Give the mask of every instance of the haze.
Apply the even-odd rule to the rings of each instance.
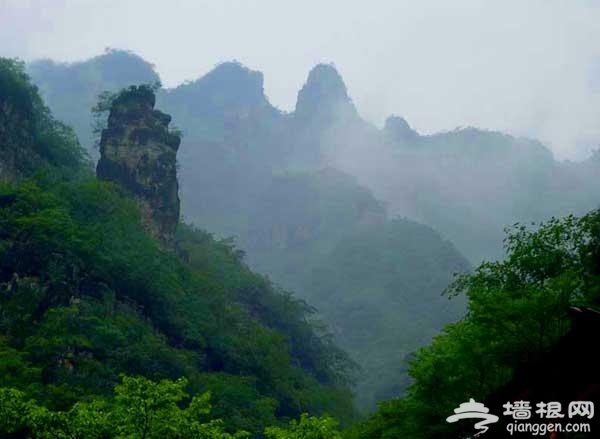
[[[284,110],[293,110],[296,94],[311,67],[318,62],[333,62],[341,73],[363,117],[380,126],[388,114],[403,115],[421,134],[449,130],[459,126],[474,126],[537,138],[548,144],[558,158],[583,159],[600,144],[600,1],[396,1],[287,1],[275,0],[249,1],[149,1],[3,0],[0,6],[0,56],[18,57],[27,61],[42,58],[74,62],[100,54],[107,47],[129,49],[155,64],[165,86],[173,86],[206,73],[219,62],[235,59],[265,74],[265,91],[273,103]]]

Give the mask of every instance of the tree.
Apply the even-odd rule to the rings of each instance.
[[[516,368],[539,358],[542,353],[549,350],[569,328],[568,308],[572,305],[598,307],[600,303],[600,209],[579,218],[571,216],[542,223],[535,229],[518,224],[509,229],[505,240],[507,256],[504,261],[483,263],[471,274],[458,277],[446,290],[449,295],[466,294],[468,301],[468,314],[463,320],[447,326],[443,334],[435,338],[431,345],[417,351],[408,371],[415,382],[404,399],[393,400],[380,405],[379,411],[363,425],[353,430],[348,437],[390,438],[394,437],[421,438],[444,438],[452,436],[454,426],[443,421],[458,403],[473,398],[482,401],[511,379]]]
[[[270,427],[265,430],[265,435],[267,439],[341,439],[341,435],[338,429],[338,423],[333,418],[326,416],[318,418],[307,414],[302,414],[299,421],[292,420],[287,427]]]
[[[115,387],[115,397],[111,399],[95,398],[88,402],[79,402],[67,411],[53,411],[30,400],[26,400],[24,393],[12,388],[0,388],[0,434],[30,433],[37,439],[197,439],[247,439],[250,434],[240,431],[232,434],[225,431],[223,422],[218,419],[210,419],[210,392],[194,396],[184,408],[183,400],[189,398],[185,388],[188,383],[186,379],[153,381],[140,377],[122,376],[122,382]]]

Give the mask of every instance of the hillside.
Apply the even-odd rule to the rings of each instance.
[[[246,247],[248,262],[259,271],[269,273],[276,282],[296,291],[318,310],[331,327],[336,340],[362,368],[356,379],[356,405],[363,411],[374,410],[376,401],[402,395],[408,382],[404,365],[412,351],[426,344],[444,325],[461,317],[465,310],[464,301],[444,299],[440,294],[455,274],[469,271],[469,264],[450,242],[445,241],[431,228],[403,219],[388,220],[385,207],[350,176],[330,168],[314,173],[297,172],[278,175],[257,203],[249,218]]]
[[[27,73],[39,88],[42,97],[56,118],[66,123],[74,129],[83,146],[96,159],[100,156],[94,146],[96,139],[92,129],[91,109],[96,103],[99,94],[105,91],[114,92],[133,84],[148,83],[154,83],[160,80],[152,65],[138,56],[126,51],[108,49],[105,53],[85,62],[69,64],[65,63],[57,63],[51,60],[39,60],[27,65]]]
[[[298,95],[294,112],[286,113],[271,105],[265,93],[263,75],[236,62],[225,62],[200,78],[171,89],[157,89],[157,106],[174,115],[174,123],[183,133],[179,154],[182,214],[186,219],[223,237],[233,236],[251,268],[265,274],[285,290],[291,290],[317,308],[338,341],[364,369],[356,384],[358,405],[364,409],[372,408],[376,400],[402,394],[408,382],[405,365],[408,353],[426,343],[443,325],[462,316],[464,302],[438,297],[455,272],[463,272],[484,260],[502,259],[504,228],[518,222],[540,221],[555,216],[583,213],[600,205],[600,194],[596,189],[600,166],[596,157],[580,163],[556,161],[547,147],[537,141],[472,127],[423,136],[400,117],[390,116],[381,130],[362,119],[339,72],[332,65],[322,64],[313,67]],[[346,271],[342,265],[353,260],[362,262],[370,269]],[[89,79],[89,90],[110,88],[110,82]],[[366,308],[360,319],[344,322],[346,316],[359,307]],[[427,303],[417,321],[405,312]],[[58,71],[93,64],[94,60],[68,66],[54,66]],[[72,115],[89,111],[73,101]],[[42,75],[33,79],[43,88],[50,87]],[[91,136],[90,126],[80,126],[83,138]],[[115,52],[102,57],[117,59]],[[148,80],[140,73],[138,83]],[[367,264],[372,259],[382,264]]]
[[[1,113],[0,153],[9,155],[15,146],[23,150],[22,130],[9,131],[5,127],[26,126],[26,139],[35,139],[40,142],[31,144],[39,154],[39,163],[2,162],[8,170],[0,187],[0,369],[4,387],[10,387],[51,410],[68,410],[74,403],[110,398],[122,374],[145,377],[152,380],[187,378],[186,389],[192,396],[211,391],[212,415],[223,420],[226,431],[244,430],[259,438],[267,425],[278,425],[305,412],[316,414],[328,413],[345,422],[353,415],[346,375],[351,363],[319,327],[309,305],[278,289],[265,278],[250,271],[235,247],[191,226],[179,224],[172,239],[160,241],[149,234],[141,200],[119,179],[108,182],[95,179],[85,161],[77,161],[84,155],[71,135],[63,137],[62,125],[56,125],[18,63],[3,59],[0,65],[0,95],[4,107],[24,108],[28,111]],[[156,111],[140,103],[140,97],[153,92],[148,88],[130,88],[115,96],[109,120],[116,120],[118,111]],[[165,125],[131,132],[135,141],[128,150],[155,148],[169,137]],[[73,161],[54,160],[57,154]],[[2,429],[17,427],[1,424]],[[67,163],[73,168],[64,173]]]
[[[572,401],[596,401],[600,395],[600,380],[597,373],[597,355],[587,347],[594,344],[598,334],[600,295],[600,210],[594,210],[580,217],[569,216],[534,225],[516,225],[506,234],[507,258],[495,263],[483,263],[470,274],[462,276],[450,284],[447,290],[448,295],[463,295],[467,298],[469,312],[464,318],[450,325],[426,347],[417,351],[409,367],[409,373],[413,380],[404,398],[395,398],[380,404],[378,411],[367,421],[346,432],[348,439],[383,439],[401,437],[428,439],[469,436],[476,432],[494,438],[504,438],[522,432],[529,436],[555,436],[569,438],[596,438],[598,425],[594,416],[567,415],[567,409]],[[471,399],[484,403],[489,412],[498,416],[498,423],[473,427],[473,422],[445,422],[457,407],[457,402]],[[559,415],[549,423],[542,412],[533,410],[531,417],[538,430],[527,430],[522,426],[528,422],[517,421],[506,412],[507,402],[527,401],[539,408],[541,402],[556,401]]]
[[[51,166],[58,172],[77,173],[84,165],[86,158],[85,153],[80,148],[76,137],[72,130],[54,118],[39,96],[36,89],[29,81],[24,71],[24,64],[3,58],[0,61],[0,101],[2,105],[0,132],[0,179],[7,181],[16,181],[31,174],[39,168]]]

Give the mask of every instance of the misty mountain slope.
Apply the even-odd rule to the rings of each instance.
[[[258,200],[249,216],[247,229],[242,237],[249,261],[256,269],[270,274],[281,284],[294,289],[302,287],[306,277],[304,270],[316,263],[315,257],[327,254],[348,232],[370,224],[383,224],[386,220],[386,211],[384,206],[374,198],[370,191],[358,185],[355,178],[332,168],[327,168],[312,172],[292,171],[276,175]],[[302,294],[310,294],[309,290]]]
[[[299,92],[295,111],[285,114],[273,107],[264,94],[262,74],[235,63],[224,63],[197,80],[158,93],[158,103],[175,117],[184,134],[181,151],[182,196],[185,216],[221,235],[241,235],[246,227],[249,210],[269,183],[273,171],[289,169],[319,169],[328,165],[354,175],[388,205],[392,214],[409,217],[434,227],[451,240],[473,262],[501,257],[503,228],[517,221],[534,221],[570,213],[581,213],[600,205],[600,193],[595,189],[600,169],[592,158],[584,163],[557,162],[547,148],[538,142],[474,128],[421,136],[403,119],[392,116],[381,130],[361,119],[341,76],[332,65],[318,65],[309,73],[306,83]],[[102,56],[70,67],[45,62],[45,70],[30,64],[34,82],[39,85],[44,96],[60,96],[60,89],[72,87],[65,77],[74,76],[81,98],[62,100],[50,99],[49,104],[66,123],[73,124],[84,146],[91,137],[91,118],[86,122],[91,96],[113,83],[104,79],[102,63],[124,64],[119,70],[128,72],[123,81],[149,82],[157,78],[150,65],[127,52],[110,52]],[[198,197],[198,187],[211,188]],[[80,70],[96,74],[75,75]]]
[[[432,226],[454,242],[473,261],[501,257],[503,228],[516,222],[540,221],[554,216],[580,214],[600,205],[600,195],[595,188],[600,169],[591,159],[581,163],[556,162],[548,149],[539,142],[517,138],[500,133],[469,128],[427,136],[419,136],[415,131],[394,132],[389,122],[384,132],[384,140],[377,148],[366,151],[356,147],[349,153],[336,155],[340,166],[359,176],[360,181],[372,188],[377,196],[387,201],[391,212],[407,216]]]
[[[252,267],[270,276],[285,289],[292,289],[319,309],[333,327],[337,338],[365,367],[366,374],[358,387],[361,407],[370,407],[377,398],[399,394],[407,383],[401,360],[444,324],[460,315],[459,303],[450,305],[438,296],[453,272],[469,269],[461,253],[472,262],[501,256],[503,227],[518,221],[531,221],[595,208],[600,202],[597,184],[600,167],[597,157],[582,163],[557,162],[547,148],[538,142],[472,128],[422,136],[401,118],[390,118],[381,130],[361,119],[341,76],[332,65],[318,65],[312,70],[299,94],[294,113],[282,113],[271,105],[265,95],[262,75],[236,63],[223,63],[203,77],[174,89],[158,91],[158,105],[175,116],[175,123],[184,133],[180,151],[181,195],[184,217],[220,236],[235,235]],[[343,271],[344,252],[358,261],[383,261],[367,270]],[[369,327],[356,335],[342,320],[356,309],[366,309],[358,323]],[[386,220],[384,205],[391,214],[422,222],[437,231]],[[404,314],[421,302],[428,311],[423,314]],[[405,243],[414,233],[423,244]],[[369,334],[380,343],[367,343],[365,334]],[[343,314],[335,314],[336,304],[342,304]],[[448,250],[447,238],[457,247]],[[363,242],[362,246],[351,246],[352,241]]]
[[[466,273],[469,269],[469,264],[450,242],[444,240],[431,228],[403,219],[396,219],[381,225],[372,225],[347,236],[329,253],[321,257],[319,266],[307,273],[304,290],[310,292],[311,299],[331,326],[337,340],[363,368],[363,373],[357,384],[357,404],[360,409],[371,410],[378,401],[402,396],[409,382],[406,368],[412,353],[429,342],[445,324],[458,320],[466,312],[463,298],[449,299],[440,295],[456,273]]]
[[[0,180],[15,181],[29,176],[37,170],[48,167],[70,173],[77,173],[86,161],[86,157],[71,129],[55,119],[42,100],[24,72],[24,65],[4,58],[0,58]]]
[[[219,65],[202,78],[159,93],[157,98],[160,105],[173,114],[183,132],[184,139],[180,156],[181,170],[181,196],[186,208],[184,214],[195,222],[221,235],[241,234],[245,226],[244,220],[261,190],[267,185],[274,168],[281,165],[285,155],[280,140],[284,115],[270,104],[264,94],[262,73],[251,70],[235,62],[228,62]],[[199,194],[199,187],[210,189]]]
[[[42,406],[55,410],[69,410],[75,403],[109,399],[122,374],[141,376],[154,380],[186,378],[191,395],[211,391],[212,415],[222,419],[228,432],[243,429],[259,439],[267,425],[279,425],[305,412],[328,413],[347,423],[354,413],[346,377],[353,364],[323,330],[310,306],[273,285],[268,279],[251,271],[231,243],[216,240],[211,234],[180,223],[172,240],[158,241],[149,233],[142,200],[150,195],[124,184],[129,174],[99,172],[112,183],[95,178],[84,159],[80,145],[54,120],[23,71],[23,66],[12,60],[0,59],[0,107],[7,111],[0,112],[0,158],[16,149],[38,151],[41,163],[20,162],[21,155],[1,163],[8,171],[0,174],[0,373],[3,387],[13,387]],[[147,154],[151,150],[174,147],[177,135],[168,131],[169,116],[153,109],[154,97],[150,88],[130,88],[118,94],[111,109],[112,126],[103,133],[105,143],[119,144],[119,154],[110,153],[111,159],[145,171],[135,176],[155,188],[173,181],[165,172],[164,154]],[[15,432],[4,416],[0,421],[0,434]],[[173,166],[176,150],[168,154]],[[31,437],[27,431],[14,437]]]
[[[259,201],[251,215],[246,245],[248,262],[259,271],[267,273],[278,283],[294,290],[317,308],[331,327],[337,341],[363,369],[357,380],[357,406],[362,410],[374,409],[376,401],[401,395],[408,384],[405,363],[411,352],[426,344],[445,324],[457,320],[464,312],[464,301],[441,298],[441,293],[455,273],[466,273],[470,265],[454,246],[428,227],[403,219],[387,220],[386,208],[352,177],[329,167],[315,172],[295,172],[277,176]]]
[[[434,339],[430,345],[416,352],[407,372],[414,380],[404,397],[382,402],[376,414],[347,434],[347,438],[392,438],[441,439],[473,436],[471,423],[447,423],[446,418],[457,406],[456,401],[481,400],[491,413],[502,413],[507,401],[517,401],[524,397],[542,401],[562,401],[563,407],[573,401],[595,401],[600,396],[597,357],[586,347],[594,344],[598,334],[600,294],[600,210],[594,210],[581,217],[556,218],[539,225],[516,224],[507,234],[507,257],[497,263],[483,263],[470,274],[459,278],[448,287],[449,292],[466,296],[469,311],[464,319],[446,326],[442,334]],[[492,438],[505,438],[514,419],[505,416],[486,435]],[[558,437],[589,438],[598,436],[589,429],[581,434],[559,434]],[[563,425],[554,429],[567,431]],[[564,424],[570,421],[565,414]]]
[[[73,127],[82,144],[94,158],[98,158],[98,151],[92,147],[95,141],[92,131],[91,109],[96,103],[99,94],[104,91],[114,92],[130,85],[148,83],[154,83],[161,80],[152,65],[138,56],[127,51],[108,49],[105,53],[85,61],[72,63],[60,63],[49,60],[41,60],[27,64],[27,72],[39,89],[44,100],[52,111],[55,117]]]
[[[289,115],[288,124],[283,141],[289,150],[288,165],[296,167],[321,167],[326,161],[325,153],[332,139],[327,134],[331,132],[364,129],[366,124],[359,116],[357,110],[348,93],[343,79],[332,64],[318,64],[309,72],[306,82],[298,93],[294,112]]]

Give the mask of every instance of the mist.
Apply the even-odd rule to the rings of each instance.
[[[474,126],[535,138],[547,144],[558,158],[585,159],[600,142],[600,48],[600,1],[508,1],[502,2],[456,1],[448,4],[435,1],[379,1],[369,5],[359,1],[293,2],[268,0],[259,2],[227,1],[176,1],[165,7],[165,2],[141,0],[96,2],[67,0],[6,0],[0,7],[0,54],[30,60],[45,58],[66,61],[82,60],[101,53],[107,46],[131,50],[155,64],[164,84],[170,87],[203,75],[221,61],[235,59],[265,74],[265,92],[275,106],[292,111],[297,91],[301,86],[308,70],[318,62],[333,62],[341,73],[362,116],[379,127],[389,114],[400,114],[422,134],[451,130],[459,126]]]
[[[589,347],[596,342],[600,321],[600,1],[324,1],[4,0],[0,8],[0,384],[0,437],[162,437],[363,439],[464,437],[467,430],[446,420],[469,400],[493,414],[526,396],[550,418],[550,401],[569,401],[569,423],[574,405],[599,400],[598,362]]]

